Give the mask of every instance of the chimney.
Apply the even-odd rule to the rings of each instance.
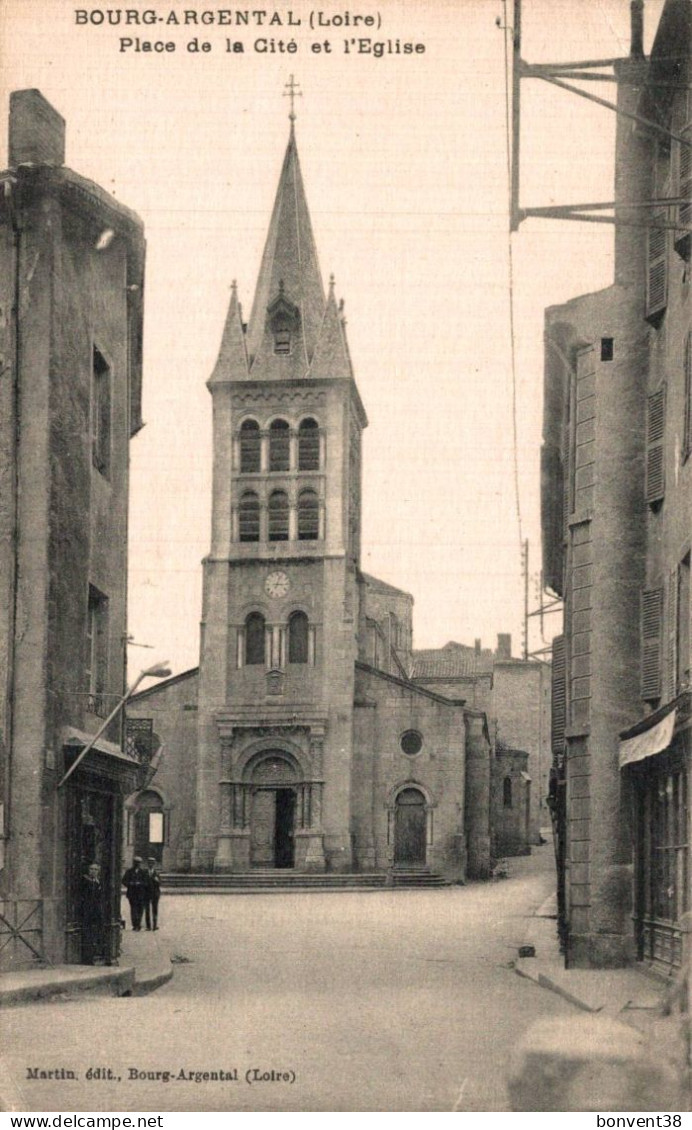
[[[498,633],[497,638],[497,646],[495,656],[498,660],[504,660],[511,659],[512,643],[512,638],[510,633]]]
[[[8,163],[12,169],[24,164],[62,166],[65,158],[65,121],[36,88],[11,92],[10,98]]]
[[[630,10],[631,12],[631,37],[630,56],[634,58],[644,58],[643,42],[644,28],[644,0],[631,0]]]
[[[476,656],[480,656],[481,650],[481,639],[475,639],[474,649]]]

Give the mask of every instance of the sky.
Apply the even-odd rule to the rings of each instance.
[[[141,215],[147,238],[143,413],[146,426],[131,443],[129,673],[167,658],[175,673],[197,665],[203,557],[210,547],[211,400],[205,385],[215,363],[233,279],[248,316],[289,128],[285,83],[295,74],[298,148],[324,282],[334,273],[337,298],[343,298],[356,379],[370,421],[364,437],[362,568],[415,595],[414,646],[435,648],[450,640],[493,646],[498,632],[512,633],[514,654],[521,654],[524,600],[520,544],[529,540],[529,604],[538,607],[540,587],[540,465],[543,309],[612,281],[612,227],[527,219],[512,238],[516,396],[512,384],[504,33],[513,11],[500,0],[375,0],[355,7],[299,0],[262,9],[224,8],[210,0],[128,0],[124,7],[90,8],[85,0],[3,0],[0,15],[0,104],[7,107],[10,90],[37,86],[67,121],[67,164]],[[614,114],[546,84],[522,81],[521,206],[612,199]],[[629,0],[523,0],[522,53],[527,63],[613,57],[629,51]],[[559,629],[559,615],[530,621],[529,650],[539,650]],[[647,0],[645,46],[648,50],[663,3]],[[244,11],[268,13],[245,26],[232,23]],[[174,43],[174,51],[143,51],[144,42]],[[355,16],[372,17],[375,26],[342,26]],[[126,10],[154,23],[124,24]],[[613,99],[614,85],[598,84],[597,95]],[[396,43],[415,45],[411,53],[396,52]]]

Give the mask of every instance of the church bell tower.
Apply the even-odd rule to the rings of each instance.
[[[216,364],[208,383],[213,405],[213,492],[211,548],[204,565],[196,785],[196,829],[192,862],[195,869],[228,871],[291,868],[301,871],[350,871],[354,677],[359,610],[361,435],[367,421],[353,375],[343,319],[331,281],[325,295],[299,163],[292,108],[289,135],[248,325],[244,325],[235,282]]]

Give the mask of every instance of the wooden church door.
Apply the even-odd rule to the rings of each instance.
[[[266,789],[260,789],[254,793],[252,804],[250,859],[252,867],[274,867],[275,824],[276,808],[274,790]]]
[[[426,863],[426,821],[425,798],[418,789],[410,788],[402,791],[396,798],[395,816],[394,865],[420,866]]]

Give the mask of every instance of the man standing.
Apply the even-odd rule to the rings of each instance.
[[[142,914],[148,901],[148,884],[147,873],[141,868],[142,860],[140,856],[134,856],[132,866],[123,874],[122,883],[126,889],[126,895],[130,905],[132,931],[139,931],[141,927]]]
[[[157,861],[153,856],[148,859],[147,875],[148,883],[148,900],[145,906],[146,929],[158,930],[158,906],[160,895],[160,876],[157,867]]]
[[[104,942],[104,935],[103,894],[100,879],[100,866],[93,861],[82,879],[81,890],[81,920],[82,960],[84,964],[91,965],[95,963],[96,958],[103,958]]]

